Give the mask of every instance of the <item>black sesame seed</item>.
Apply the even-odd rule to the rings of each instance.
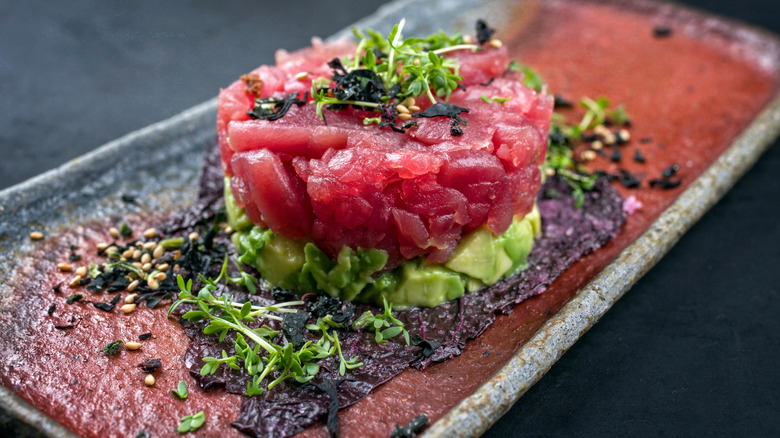
[[[637,150],[636,148],[635,153],[633,158],[635,162],[641,163],[645,163],[646,161],[645,157],[642,154],[638,148]]]
[[[673,32],[672,28],[668,26],[662,25],[658,26],[653,27],[653,36],[657,38],[662,38],[671,36]]]

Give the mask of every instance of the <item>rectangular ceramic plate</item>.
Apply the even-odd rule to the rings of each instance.
[[[433,383],[459,370],[463,383],[456,392],[428,395],[425,413],[436,422],[426,432],[426,436],[474,436],[482,432],[510,407],[635,281],[651,268],[754,162],[777,135],[780,124],[780,103],[776,97],[780,82],[780,46],[773,36],[667,4],[619,1],[509,0],[418,2],[396,1],[355,25],[383,30],[406,16],[406,35],[424,35],[440,29],[469,31],[475,18],[484,18],[494,25],[514,56],[537,69],[549,83],[552,91],[570,98],[605,95],[625,105],[632,117],[634,138],[652,137],[654,141],[641,147],[649,162],[642,167],[624,162],[620,164],[651,179],[672,162],[680,163],[682,187],[669,191],[644,189],[630,192],[644,204],[612,243],[575,265],[543,294],[521,304],[509,316],[503,316],[459,357],[424,371]],[[183,208],[194,200],[200,163],[194,159],[214,137],[216,102],[212,100],[172,118],[125,136],[59,168],[0,193],[0,270],[13,273],[28,265],[33,246],[26,236],[33,228],[54,234],[85,222],[134,213],[146,214]],[[371,424],[358,412],[399,391],[410,398],[405,407],[392,415],[404,418],[421,411],[422,401],[414,398],[426,388],[410,388],[416,371],[407,371],[379,388],[364,401],[339,413],[343,433],[382,429],[381,425]],[[5,388],[0,388],[0,421],[13,418],[45,436],[64,437],[72,434]],[[0,279],[0,313],[25,303],[14,293],[13,279]],[[482,344],[507,354],[485,366],[480,360]],[[124,192],[137,195],[141,205],[124,204],[119,199]],[[618,166],[600,157],[593,165],[613,172]],[[652,33],[657,25],[673,29],[672,34],[660,39]],[[10,336],[14,327],[0,327],[0,336]],[[161,163],[181,162],[175,170]],[[384,417],[381,421],[392,425],[395,419]]]

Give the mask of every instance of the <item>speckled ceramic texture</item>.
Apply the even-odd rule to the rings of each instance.
[[[35,244],[26,236],[36,230],[51,235],[80,223],[133,213],[155,213],[184,207],[194,201],[200,164],[200,153],[215,137],[216,100],[210,100],[175,117],[127,135],[59,168],[0,192],[0,271],[15,272]],[[720,158],[685,191],[655,222],[538,331],[497,374],[428,429],[424,435],[430,437],[475,436],[481,434],[548,370],[557,359],[615,303],[618,299],[672,247],[678,240],[752,165],[780,132],[780,100],[775,99]],[[427,34],[440,29],[465,28],[477,18],[486,18],[497,27],[506,26],[507,15],[502,13],[511,1],[477,1],[397,1],[354,25],[387,31],[388,24],[407,17],[407,33]],[[17,397],[6,388],[0,388],[0,423],[12,423],[21,436],[73,437],[73,434]],[[13,280],[5,276],[0,281],[0,310],[10,302]],[[138,204],[121,202],[123,193],[137,196]],[[774,37],[758,34],[755,38],[767,39],[777,46]],[[332,38],[350,35],[346,29]]]

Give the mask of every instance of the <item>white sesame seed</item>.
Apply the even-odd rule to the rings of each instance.
[[[164,249],[163,247],[158,245],[154,250],[152,254],[155,259],[162,257],[162,256],[164,253]]]
[[[44,234],[40,232],[36,231],[29,233],[29,237],[33,240],[40,240],[44,238]]]
[[[129,248],[122,253],[122,257],[129,258],[134,258],[132,257],[135,250],[133,248]]]
[[[166,279],[167,278],[167,274],[163,272],[159,272],[153,276],[153,279],[160,281],[162,281]]]
[[[145,377],[144,381],[145,385],[149,386],[153,386],[155,383],[155,379],[153,375],[151,374],[147,374]]]
[[[409,96],[411,97],[408,97],[400,103],[408,108],[415,105],[416,103],[414,97]]]
[[[147,284],[150,289],[155,290],[159,289],[160,285],[159,285],[158,281],[153,278],[149,278],[148,280],[147,278]]]
[[[472,36],[470,35],[464,35],[463,38],[463,43],[466,44],[473,44],[474,41]]]
[[[406,121],[411,119],[412,118],[411,114],[405,113],[401,113],[399,114],[398,115],[398,119],[402,121]]]
[[[225,233],[228,234],[232,234],[234,230],[233,230],[231,226],[226,226],[224,230]]]
[[[157,245],[157,242],[147,242],[143,244],[143,249],[149,250],[153,250]]]
[[[78,268],[75,270],[76,274],[86,278],[88,271],[86,267],[83,266]]]
[[[134,304],[134,301],[138,294],[133,293],[133,294],[128,295],[125,299],[125,303],[128,304]],[[139,280],[135,280],[134,282],[137,286],[138,281]]]
[[[118,238],[120,234],[118,229],[114,227],[110,227],[109,229],[109,233],[114,239]]]
[[[416,105],[412,105],[408,107],[409,111],[413,113],[418,112],[420,111],[420,107]]]
[[[65,272],[70,271],[73,269],[72,265],[71,265],[67,263],[59,263],[57,266],[59,270]]]
[[[169,264],[167,263],[164,263],[156,265],[156,269],[157,269],[161,271],[167,271]]]
[[[625,129],[621,129],[618,133],[619,136],[622,141],[626,142],[630,140],[630,133],[629,131]]]
[[[149,228],[143,232],[144,237],[148,238],[152,238],[156,236],[157,234],[157,230],[154,228]]]
[[[126,346],[127,350],[132,350],[130,351],[138,350],[142,347],[141,343],[133,341],[130,341],[125,343],[125,348]]]
[[[402,113],[409,114],[410,112],[408,108],[402,104],[398,104],[396,107],[397,111],[400,113]]]
[[[545,171],[545,175],[549,177],[553,176],[557,173],[556,172],[554,169],[550,168],[546,168]]]
[[[299,81],[301,81],[305,80],[308,76],[308,72],[300,72],[295,75],[295,79]]]
[[[603,144],[600,140],[596,140],[592,142],[591,141],[590,148],[594,150],[599,150],[603,149]]]
[[[101,251],[106,249],[109,245],[110,244],[103,242],[105,243],[98,243],[96,246],[97,249]]]
[[[502,41],[498,39],[492,39],[489,41],[489,45],[494,48],[497,49],[501,48],[503,45]]]
[[[151,263],[146,263],[142,265],[141,268],[143,271],[147,271],[151,269],[152,267]]]
[[[150,262],[151,260],[151,256],[149,253],[145,253],[141,256],[140,261],[142,264],[146,264]]]
[[[140,250],[138,249],[134,249],[132,254],[131,257],[133,259],[138,259],[140,258],[142,254]]]

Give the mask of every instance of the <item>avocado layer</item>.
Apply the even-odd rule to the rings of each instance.
[[[236,205],[226,177],[225,182],[225,200],[229,224],[236,232],[231,236],[239,254],[239,261],[256,267],[264,279],[272,285],[301,293],[319,292],[344,299],[381,305],[383,296],[395,306],[414,306],[431,307],[460,297],[464,292],[477,290],[525,268],[528,255],[532,249],[534,236],[540,232],[541,220],[537,207],[523,217],[515,217],[509,228],[502,235],[494,236],[490,230],[483,226],[464,236],[451,258],[443,265],[428,264],[420,258],[408,261],[394,270],[380,274],[387,262],[387,254],[383,250],[343,248],[334,260],[310,242],[293,240],[251,223],[241,208]]]

